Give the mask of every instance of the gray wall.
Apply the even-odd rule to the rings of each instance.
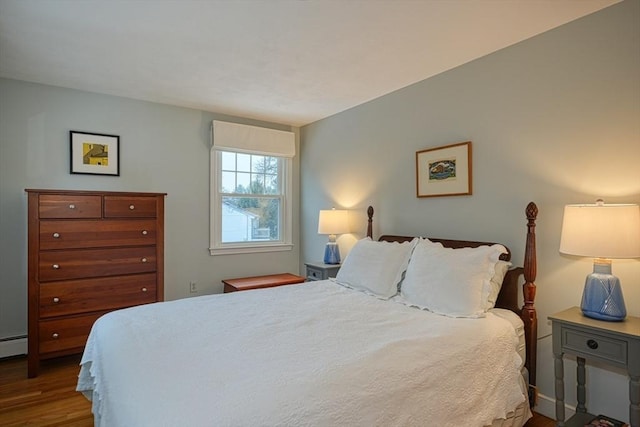
[[[209,257],[209,170],[208,125],[213,118],[289,130],[287,126],[261,123],[199,111],[15,81],[0,78],[0,339],[26,333],[26,199],[23,188],[95,189],[166,192],[166,298],[189,297],[188,281],[197,280],[201,294],[221,291],[220,278],[297,269],[303,261],[321,259],[326,236],[316,235],[318,210],[332,206],[354,208],[353,222],[356,232],[338,239],[344,254],[365,231],[364,210],[369,203],[376,207],[375,235],[385,232],[504,241],[512,249],[516,263],[523,255],[525,224],[523,209],[528,201],[535,200],[540,208],[538,231],[539,384],[543,397],[540,405],[552,413],[553,382],[548,315],[580,302],[584,278],[591,269],[591,261],[558,255],[562,205],[605,197],[608,202],[640,202],[640,2],[628,0],[605,10],[302,129],[301,155],[294,162],[296,192],[301,194],[300,226],[294,222],[294,243],[298,243],[297,229],[301,229],[302,252]],[[473,196],[420,199],[415,198],[415,150],[468,140],[473,140]],[[121,135],[121,177],[69,175],[68,131],[72,129]],[[627,420],[627,377],[606,367],[588,368],[588,408]],[[614,261],[614,271],[622,280],[629,313],[640,317],[640,261]],[[575,403],[573,364],[566,363],[567,401]]]
[[[209,127],[213,119],[256,125],[299,132],[288,126],[253,121],[189,109],[5,79],[0,80],[0,339],[26,334],[27,304],[26,188],[84,189],[99,190],[166,192],[165,245],[165,296],[167,300],[222,291],[221,279],[287,271],[298,273],[299,156],[294,157],[294,250],[278,253],[209,256]],[[69,129],[120,135],[120,177],[81,175],[70,175],[69,170]],[[197,281],[199,294],[189,293],[189,281]]]
[[[563,256],[558,253],[563,205],[571,203],[589,203],[602,196],[608,202],[640,202],[640,2],[629,0],[365,104],[310,125],[301,129],[301,218],[302,260],[321,259],[326,236],[316,235],[318,210],[333,206],[355,209],[356,233],[339,238],[343,254],[365,232],[364,209],[371,203],[376,209],[374,234],[389,233],[500,241],[511,247],[516,263],[522,263],[525,239],[525,207],[528,201],[536,201],[540,210],[537,230],[539,335],[538,382],[542,396],[541,411],[553,414],[553,369],[548,315],[580,303],[585,276],[592,271],[592,260]],[[473,196],[417,199],[415,195],[415,152],[422,149],[469,140],[473,142]],[[588,409],[628,420],[627,379],[620,371],[589,367]],[[613,270],[621,278],[629,314],[640,316],[640,260],[615,260]],[[567,401],[575,406],[574,363],[566,362]]]

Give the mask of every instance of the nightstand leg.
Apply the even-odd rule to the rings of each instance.
[[[633,340],[629,346],[629,355],[630,355],[628,368],[629,380],[629,398],[630,402],[629,411],[629,420],[631,427],[640,427],[640,340]]]
[[[555,384],[555,396],[556,414],[557,426],[561,427],[564,426],[565,413],[564,402],[564,382],[563,378],[564,374],[563,357],[562,353],[558,353],[554,352],[554,362]]]
[[[629,383],[629,397],[630,401],[629,412],[630,423],[631,427],[640,427],[640,375],[631,375]]]
[[[585,404],[586,400],[586,389],[585,385],[586,381],[585,364],[585,359],[577,356],[577,403],[576,412],[585,413],[587,412]]]

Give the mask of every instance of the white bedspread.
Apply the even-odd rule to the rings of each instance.
[[[386,426],[483,426],[503,417],[525,399],[520,386],[520,358],[516,353],[517,339],[512,324],[490,313],[481,319],[455,319],[434,314],[344,288],[328,280],[268,289],[199,297],[136,307],[109,313],[95,323],[84,351],[77,389],[92,399],[96,424],[103,426]]]

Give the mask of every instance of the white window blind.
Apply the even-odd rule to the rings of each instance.
[[[232,151],[291,158],[295,156],[295,136],[293,132],[283,131],[253,126],[213,120],[213,149],[228,150]]]

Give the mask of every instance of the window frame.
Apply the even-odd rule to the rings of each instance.
[[[222,242],[222,202],[227,193],[220,192],[220,185],[222,178],[222,152],[228,152],[264,156],[263,152],[247,150],[237,150],[226,148],[217,148],[211,148],[210,161],[211,168],[210,179],[210,244],[209,251],[212,256],[219,255],[287,251],[292,250],[293,208],[292,196],[293,188],[293,162],[291,157],[270,154],[266,156],[278,158],[282,166],[281,177],[283,186],[281,195],[266,194],[262,197],[281,199],[280,220],[280,230],[281,238],[277,241],[254,241],[226,243]]]

